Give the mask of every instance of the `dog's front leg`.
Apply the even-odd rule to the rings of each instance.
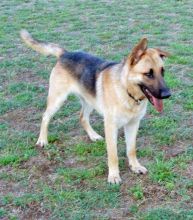
[[[119,167],[117,151],[117,137],[118,129],[112,118],[109,117],[104,119],[105,129],[105,135],[107,147],[108,161],[109,174],[108,175],[108,182],[114,184],[118,184],[122,181],[121,180],[119,173]]]
[[[127,155],[129,160],[129,164],[132,171],[136,173],[143,174],[147,173],[147,169],[140,164],[137,159],[136,154],[136,138],[139,126],[139,121],[134,122],[126,124],[124,127],[125,136],[127,148]]]

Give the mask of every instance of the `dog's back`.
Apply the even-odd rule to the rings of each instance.
[[[114,62],[106,61],[102,59],[84,52],[67,52],[65,53],[64,53],[60,56],[59,61],[61,63],[65,70],[66,70],[76,79],[91,93],[94,95],[96,94],[96,79],[99,73],[105,69],[114,65],[118,63]]]

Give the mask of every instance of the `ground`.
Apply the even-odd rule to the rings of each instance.
[[[172,219],[193,219],[193,147],[192,143],[193,129],[193,64],[192,60],[193,52],[193,27],[192,16],[193,12],[192,1],[156,1],[150,0],[128,1],[124,0],[120,2],[114,0],[95,1],[55,0],[51,1],[21,0],[1,0],[0,5],[0,140],[0,219],[141,219],[145,220]],[[45,108],[48,85],[49,74],[56,61],[53,57],[45,57],[25,47],[19,37],[20,28],[26,28],[36,37],[45,41],[58,43],[69,50],[77,50],[81,49],[110,60],[119,61],[126,57],[133,46],[143,37],[148,37],[150,47],[158,47],[168,51],[172,54],[166,61],[166,80],[172,91],[172,95],[170,99],[164,101],[164,113],[158,114],[149,104],[147,114],[141,123],[137,139],[138,155],[141,162],[150,171],[144,176],[134,174],[129,170],[126,158],[123,131],[119,133],[119,154],[121,175],[123,182],[120,186],[107,184],[107,173],[106,152],[104,140],[92,144],[79,124],[79,113],[80,105],[76,97],[71,95],[63,107],[52,120],[49,129],[49,145],[41,150],[35,146],[39,131],[41,117]],[[102,118],[94,111],[91,121],[94,128],[104,137]]]

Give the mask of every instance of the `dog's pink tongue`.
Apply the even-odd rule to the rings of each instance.
[[[158,112],[162,112],[163,110],[163,100],[162,99],[158,99],[154,97],[152,97],[153,99],[153,103],[155,108]]]

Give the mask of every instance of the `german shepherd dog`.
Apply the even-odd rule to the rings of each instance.
[[[57,62],[50,75],[48,99],[47,100],[47,107],[42,120],[39,138],[36,144],[41,147],[45,146],[48,142],[47,137],[48,124],[53,116],[59,109],[70,93],[77,95],[80,99],[82,106],[80,117],[80,121],[83,127],[92,141],[100,140],[102,137],[94,131],[89,122],[89,115],[95,108],[104,118],[104,127],[108,158],[108,182],[117,184],[121,182],[119,170],[117,151],[117,136],[119,128],[124,127],[128,157],[131,170],[136,173],[145,174],[148,170],[138,162],[136,155],[136,137],[140,121],[145,116],[148,100],[159,113],[163,110],[163,99],[167,98],[171,95],[169,90],[166,86],[164,79],[164,75],[163,58],[168,56],[168,53],[159,49],[147,48],[148,41],[144,38],[133,48],[131,52],[123,61],[118,63],[107,61],[84,52],[69,52],[56,44],[42,42],[34,39],[26,30],[21,30],[21,37],[26,44],[33,49],[45,55],[53,55],[58,58]]]

